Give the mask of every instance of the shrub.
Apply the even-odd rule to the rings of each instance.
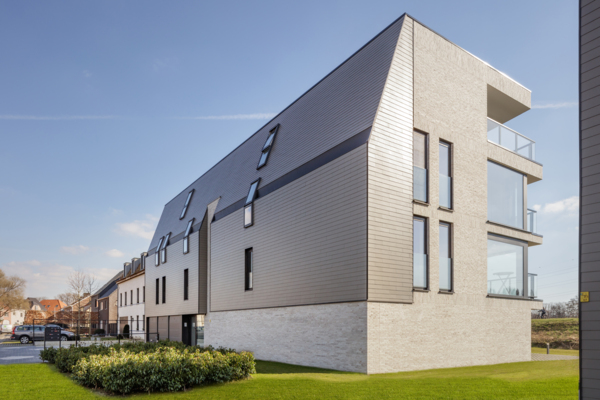
[[[174,346],[164,346],[148,352],[136,352],[122,348],[109,348],[109,354],[99,354],[80,359],[73,369],[74,380],[84,386],[103,389],[110,393],[127,394],[140,391],[151,392],[179,391],[196,385],[214,382],[225,382],[247,378],[250,374],[255,372],[255,364],[253,354],[246,352],[239,353],[210,350],[203,351],[199,348],[191,347],[181,350]]]
[[[46,361],[52,364],[54,364],[57,351],[58,350],[53,347],[49,347],[41,351],[39,356],[42,361]]]
[[[103,335],[105,334],[105,330],[103,329],[95,329],[94,332],[95,335]]]

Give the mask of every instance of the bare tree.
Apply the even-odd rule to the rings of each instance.
[[[74,310],[76,307],[77,329],[77,335],[80,335],[80,326],[82,309],[84,308],[86,304],[83,300],[91,295],[92,291],[95,290],[96,284],[96,278],[79,270],[76,270],[67,277],[68,286],[75,298],[74,302],[71,305],[72,312],[76,312]]]
[[[76,296],[74,293],[66,292],[68,293],[63,293],[56,296],[57,299],[68,305],[70,305],[76,301]]]
[[[20,277],[14,276],[6,276],[4,272],[0,269],[0,305],[6,309],[28,309],[28,303],[24,295],[24,292],[26,281]]]

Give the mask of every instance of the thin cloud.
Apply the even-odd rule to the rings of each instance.
[[[131,222],[123,223],[117,223],[115,231],[119,234],[126,236],[134,236],[143,238],[149,240],[151,240],[154,234],[158,220],[158,218],[151,215],[146,215],[146,220],[135,220]]]
[[[564,102],[562,103],[541,104],[532,105],[532,109],[551,109],[568,108],[577,106],[579,104],[576,102]]]
[[[54,121],[67,120],[102,120],[117,119],[121,119],[121,117],[111,115],[99,116],[90,115],[80,116],[45,116],[23,115],[0,115],[0,120],[50,120]]]
[[[539,205],[534,205],[533,208],[534,210],[543,212],[544,213],[557,213],[570,212],[568,213],[576,212],[579,208],[579,196],[573,196],[566,199],[551,203],[548,203],[543,206]]]
[[[124,257],[125,254],[119,250],[117,249],[111,249],[105,253],[107,256],[115,258],[119,258]]]
[[[185,117],[180,117],[176,119],[201,120],[261,120],[274,118],[273,117],[277,114],[273,113],[259,113],[255,114],[241,114],[231,115],[209,116]]]
[[[66,254],[77,255],[85,253],[89,251],[91,249],[87,246],[81,245],[76,245],[74,246],[64,246],[60,248],[61,252]]]

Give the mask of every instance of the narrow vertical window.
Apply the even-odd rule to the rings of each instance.
[[[136,315],[136,330],[140,331],[139,330],[139,315]]]
[[[163,276],[162,279],[162,302],[163,304],[166,303],[166,276]]]
[[[146,258],[148,254],[149,253],[145,252],[143,254],[142,252],[140,257],[141,263],[141,270],[145,270],[146,262]]]
[[[130,304],[133,305],[133,291],[131,288],[130,293]]]
[[[180,217],[180,219],[183,219],[185,216],[193,194],[194,193],[194,189],[192,189],[188,194],[183,208]]]
[[[253,225],[254,213],[253,207],[253,203],[256,197],[257,193],[257,189],[260,182],[260,178],[252,183],[250,187],[246,201],[246,204],[244,208],[244,227],[248,227]]]
[[[160,252],[161,263],[166,263],[167,261],[167,247],[169,243],[169,240],[171,233],[170,233],[166,235],[165,239],[162,244],[162,246]]]
[[[145,286],[143,286],[143,301],[145,304]]]
[[[451,209],[452,207],[452,159],[451,144],[444,142],[440,142],[439,145],[439,206]]]
[[[156,281],[156,304],[159,304],[159,278],[157,278]]]
[[[140,303],[140,293],[139,288],[136,288],[136,297],[137,303]]]
[[[160,238],[157,246],[155,252],[155,266],[159,266],[160,264],[160,259],[159,255],[160,249],[164,239],[164,237]]]
[[[252,290],[253,288],[253,250],[254,249],[250,248],[245,250],[245,290]]]
[[[184,300],[188,300],[188,296],[189,278],[189,271],[190,270],[186,269],[184,271],[184,286],[183,288]]]
[[[262,149],[261,154],[257,168],[258,169],[262,168],[267,163],[273,144],[280,125],[279,124],[269,132],[269,135]]]
[[[452,258],[451,235],[451,225],[444,222],[440,222],[439,229],[439,287],[440,291],[453,292],[453,279]]]
[[[427,289],[428,285],[427,238],[427,233],[426,218],[419,217],[415,216],[413,219],[413,287],[420,289]]]
[[[427,165],[427,135],[414,131],[413,134],[413,199],[425,202],[428,201],[428,187],[427,180],[428,182]]]
[[[183,240],[183,253],[186,254],[189,252],[189,235],[190,235],[192,231],[192,227],[195,219],[193,217],[188,223],[188,224],[186,228]]]
[[[120,293],[120,305],[122,308],[123,304],[123,295],[124,294]]]
[[[127,294],[125,291],[124,296],[124,303],[126,307],[127,304]]]

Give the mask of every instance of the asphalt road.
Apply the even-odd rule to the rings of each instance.
[[[0,345],[0,365],[27,363],[40,363],[39,354],[43,347],[30,345]]]

